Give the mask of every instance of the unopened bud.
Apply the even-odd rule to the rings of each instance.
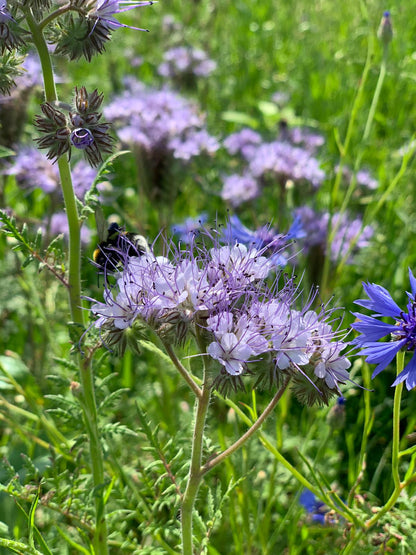
[[[377,35],[379,39],[383,44],[386,48],[391,41],[393,37],[393,29],[390,15],[390,11],[385,11],[383,14],[378,31]]]

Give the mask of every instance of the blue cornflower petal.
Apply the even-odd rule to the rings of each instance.
[[[409,390],[413,389],[416,385],[416,351],[412,357],[409,363],[405,367],[403,371],[398,375],[395,381],[391,386],[395,386],[402,382],[406,380],[406,388]]]
[[[374,342],[368,343],[365,346],[358,354],[362,355],[367,357],[367,362],[370,364],[378,364],[378,365],[373,373],[372,378],[376,376],[387,367],[389,363],[393,360],[397,353],[406,343],[406,338],[400,341],[381,343]]]
[[[411,300],[413,301],[415,299],[416,295],[416,279],[413,274],[410,268],[409,269],[409,279],[411,287],[412,293],[412,294]],[[410,295],[409,296],[410,298]]]
[[[376,315],[385,316],[390,316],[394,318],[400,317],[402,311],[392,298],[389,292],[383,287],[377,284],[363,283],[364,289],[370,300],[360,299],[353,302],[363,307],[375,311]]]
[[[365,346],[366,343],[378,341],[380,339],[391,333],[397,332],[397,326],[383,322],[372,317],[358,313],[353,313],[354,316],[360,320],[354,323],[350,326],[363,335],[353,338],[352,344],[360,346]]]

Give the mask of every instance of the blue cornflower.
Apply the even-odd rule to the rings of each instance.
[[[253,231],[247,228],[240,220],[237,215],[232,215],[229,220],[228,224],[224,231],[224,235],[228,240],[232,240],[247,245],[253,245],[259,249],[266,249],[266,252],[270,257],[271,262],[277,266],[284,267],[287,263],[288,254],[282,251],[290,244],[291,240],[300,238],[305,236],[302,227],[300,218],[296,217],[287,234],[282,234],[275,230],[268,224]]]
[[[376,376],[387,367],[401,349],[414,352],[416,347],[416,279],[409,268],[409,277],[411,288],[411,293],[407,293],[409,300],[407,304],[407,312],[403,311],[395,302],[388,291],[383,287],[377,284],[363,283],[364,289],[370,300],[358,299],[355,303],[374,312],[371,317],[360,313],[353,313],[360,320],[351,326],[361,334],[352,342],[362,349],[358,354],[365,356],[368,363],[377,365],[372,377]],[[404,369],[397,377],[393,384],[395,386],[405,381],[408,391],[416,386],[416,357],[414,353],[411,359]],[[395,324],[386,323],[378,319],[380,317],[389,317],[395,319]],[[391,341],[381,343],[377,341],[391,333]]]
[[[315,495],[309,490],[305,488],[300,496],[299,501],[300,503],[312,517],[313,521],[321,524],[325,524],[325,513],[329,511],[325,506],[325,504],[315,497]]]

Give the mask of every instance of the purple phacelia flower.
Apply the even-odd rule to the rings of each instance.
[[[416,280],[409,268],[409,279],[412,293],[407,292],[408,300],[406,311],[399,307],[385,288],[373,283],[362,283],[368,299],[358,299],[355,303],[373,312],[371,316],[358,313],[353,313],[357,320],[351,327],[361,334],[351,342],[361,349],[358,354],[364,356],[369,364],[377,364],[372,376],[374,378],[390,364],[399,351],[413,352],[410,360],[391,385],[395,386],[405,381],[408,391],[416,386]],[[395,321],[392,325],[379,319],[384,317],[391,318]],[[379,342],[384,336],[389,336],[389,342]]]
[[[216,63],[208,58],[205,52],[199,49],[195,49],[188,47],[180,46],[168,50],[164,53],[163,62],[158,68],[158,72],[161,76],[177,80],[183,78],[187,78],[191,76],[201,77],[205,77],[211,74],[216,69]]]
[[[350,363],[341,352],[346,346],[337,330],[333,330],[333,311],[321,307],[319,313],[310,309],[317,292],[312,293],[302,310],[296,310],[295,304],[301,295],[292,278],[274,279],[269,286],[269,278],[274,266],[265,255],[267,248],[259,249],[252,245],[246,246],[232,240],[224,245],[223,233],[204,228],[192,237],[191,242],[185,249],[167,241],[166,256],[155,256],[151,251],[136,257],[125,255],[122,265],[106,276],[104,302],[94,302],[90,310],[97,316],[95,327],[102,331],[104,339],[109,335],[113,339],[138,323],[146,324],[166,342],[182,344],[188,337],[204,336],[205,350],[199,354],[217,363],[217,374],[211,376],[213,386],[240,388],[243,376],[255,376],[258,383],[278,384],[284,375],[292,376],[296,394],[308,402],[327,402],[330,397],[339,393],[339,385],[348,380],[347,369]],[[305,387],[308,391],[302,394]]]
[[[304,148],[309,152],[314,153],[326,142],[323,136],[306,128],[302,127],[295,127],[288,130],[289,139],[293,144],[302,146]]]
[[[336,213],[332,219],[331,225],[336,231],[332,241],[330,255],[331,261],[336,261],[347,257],[346,263],[351,264],[353,261],[353,256],[360,250],[368,246],[375,230],[370,226],[363,226],[361,218],[357,217],[351,220],[347,214],[340,215]],[[303,249],[306,254],[314,247],[319,247],[324,253],[327,247],[328,229],[330,217],[328,212],[321,213],[315,212],[312,208],[305,206],[295,210],[296,217],[299,218],[303,229],[305,233],[303,240]]]
[[[67,217],[66,213],[62,212],[58,212],[53,214],[49,224],[49,233],[54,236],[61,234],[63,234],[67,241],[69,237],[69,230]],[[86,245],[90,244],[92,234],[90,229],[84,225],[81,228],[80,237],[82,244]]]
[[[248,173],[242,175],[234,174],[223,178],[223,187],[221,194],[222,199],[230,204],[234,209],[242,204],[258,197],[261,191],[258,183],[256,179]]]
[[[124,143],[141,148],[150,156],[154,155],[158,159],[165,154],[172,154],[177,158],[187,160],[203,152],[214,153],[218,147],[216,140],[208,134],[204,128],[204,120],[198,113],[195,107],[184,98],[173,92],[166,89],[162,90],[148,89],[133,79],[129,79],[127,83],[127,89],[123,94],[117,97],[104,110],[105,117],[114,124],[119,137]]]
[[[17,184],[24,189],[32,190],[37,188],[42,190],[46,194],[52,194],[60,191],[60,179],[58,167],[49,160],[45,155],[35,148],[31,147],[21,147],[11,163],[2,172],[7,175],[14,175],[16,179]],[[96,170],[92,168],[84,161],[79,161],[74,167],[72,173],[72,178],[75,195],[82,200],[86,192],[91,186],[96,176]]]
[[[255,178],[265,178],[269,177],[274,178],[284,182],[291,180],[295,182],[310,182],[314,188],[318,188],[321,184],[325,177],[325,173],[320,167],[319,161],[310,154],[306,149],[295,147],[286,142],[278,141],[270,143],[263,143],[250,154],[249,163],[249,170]]]
[[[115,16],[121,13],[140,7],[148,6],[153,4],[153,1],[103,0],[98,0],[95,9],[91,10],[88,15],[89,18],[96,21],[95,24],[99,23],[112,29],[120,28],[121,27],[133,29],[133,30],[148,31],[148,30],[120,23]]]
[[[261,135],[250,128],[243,128],[243,129],[228,136],[223,142],[224,146],[231,155],[240,154],[246,159],[249,159],[255,149],[262,141]]]

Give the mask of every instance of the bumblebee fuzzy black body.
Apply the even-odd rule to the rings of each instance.
[[[110,224],[107,231],[107,238],[99,243],[93,254],[93,261],[97,267],[104,271],[110,271],[114,270],[124,262],[126,257],[133,256],[139,256],[149,251],[147,242],[143,236],[126,231],[115,222]]]

